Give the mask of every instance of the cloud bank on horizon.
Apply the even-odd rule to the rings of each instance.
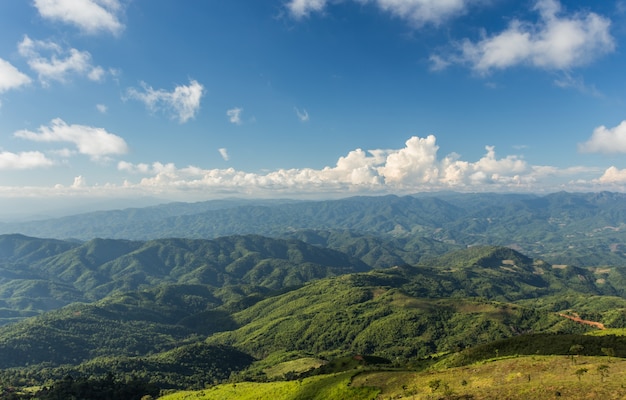
[[[358,194],[409,193],[440,190],[485,191],[626,190],[626,167],[617,156],[626,153],[626,109],[605,122],[589,119],[587,130],[571,141],[576,157],[611,155],[610,164],[590,166],[580,160],[569,166],[553,166],[549,160],[527,162],[527,155],[535,146],[512,146],[516,153],[497,156],[495,144],[507,132],[494,133],[480,145],[485,152],[472,160],[455,149],[441,155],[439,143],[445,135],[435,130],[418,137],[419,125],[404,135],[404,147],[384,149],[382,144],[363,151],[357,131],[351,149],[324,156],[337,162],[310,168],[287,160],[284,167],[231,166],[245,154],[264,153],[280,148],[287,134],[273,138],[270,130],[285,124],[296,136],[301,129],[303,137],[321,135],[319,126],[329,114],[322,101],[294,90],[286,96],[280,73],[265,73],[258,53],[254,55],[264,85],[240,89],[231,84],[222,90],[223,104],[216,97],[218,84],[210,80],[186,60],[152,61],[140,65],[163,71],[166,80],[123,62],[137,48],[123,42],[126,35],[134,35],[136,9],[153,6],[118,0],[33,0],[28,10],[46,23],[46,30],[21,32],[11,51],[0,50],[0,111],[5,119],[22,96],[54,97],[53,93],[85,87],[84,92],[99,93],[86,98],[94,115],[70,113],[52,105],[42,115],[20,111],[19,117],[0,127],[6,136],[0,144],[0,170],[7,179],[0,181],[0,197],[77,196],[115,197],[152,195],[175,199],[188,198],[198,199],[230,195],[271,197],[336,196]],[[538,70],[551,82],[550,91],[571,90],[583,99],[598,101],[605,96],[594,88],[594,97],[578,71],[599,66],[616,52],[623,35],[613,30],[615,18],[622,17],[616,10],[611,16],[555,0],[538,0],[525,12],[512,13],[504,21],[474,28],[453,39],[447,39],[426,47],[421,62],[410,66],[435,80],[442,74],[454,74],[468,81],[484,81],[484,87],[499,87],[488,81],[498,73],[520,74]],[[395,36],[404,46],[422,33],[426,38],[454,26],[455,22],[494,6],[488,2],[464,0],[280,0],[275,4],[282,12],[260,16],[259,21],[272,21],[285,36],[307,24],[312,32],[320,24],[333,24],[334,18],[357,19],[366,14],[387,27],[402,25],[406,38]],[[169,151],[183,154],[173,161],[159,152],[151,159],[146,149],[168,132],[179,139],[190,132],[211,144],[205,155],[185,163],[183,148]],[[230,46],[228,42],[216,44],[222,53],[210,54],[215,60],[254,50]],[[245,96],[255,90],[281,97],[282,102],[254,101]],[[256,150],[252,133],[264,123],[266,148]],[[308,71],[285,70],[285,75],[303,73],[294,87],[303,86],[318,66]],[[48,184],[28,183],[28,172],[49,174]],[[342,73],[327,73],[326,82],[347,82]],[[392,115],[407,100],[398,96],[397,102],[383,112]],[[233,65],[233,81],[244,78],[241,64]],[[190,40],[188,52],[198,52],[202,43]],[[343,134],[337,131],[318,140],[331,141]],[[312,150],[293,148],[293,159]],[[183,71],[186,65],[190,69],[186,74],[170,75],[169,70]],[[114,120],[129,107],[127,120]],[[353,95],[356,109],[364,96]],[[364,143],[377,143],[374,136],[362,139]],[[19,185],[7,178],[19,174]],[[148,117],[145,128],[136,122]],[[281,111],[270,115],[270,105]],[[275,126],[266,122],[280,116]],[[565,142],[570,132],[565,132],[559,142]],[[114,57],[116,46],[123,53]],[[184,41],[173,45],[184,48]],[[563,118],[572,116],[566,109]]]

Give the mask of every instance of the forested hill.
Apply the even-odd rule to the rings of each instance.
[[[363,262],[338,251],[314,246],[295,240],[273,239],[254,235],[225,237],[211,240],[191,239],[161,239],[144,242],[123,240],[95,239],[82,244],[49,239],[40,239],[18,235],[2,235],[0,239],[0,322],[7,322],[78,301],[94,301],[115,292],[128,291],[164,284],[202,284],[220,287],[227,285],[245,285],[273,290],[300,285],[313,279],[369,270],[369,266]]]
[[[262,203],[230,201],[217,201],[189,204],[177,203],[155,207],[91,213],[51,220],[0,224],[0,233],[20,233],[31,236],[65,239],[70,238],[85,240],[96,238],[109,238],[139,240],[174,237],[187,238],[214,238],[230,235],[253,234],[275,237],[295,237],[305,240],[312,235],[300,235],[300,231],[343,231],[376,238],[397,239],[420,237],[461,246],[479,245],[500,245],[515,248],[526,254],[557,264],[600,265],[624,265],[626,261],[626,245],[623,239],[623,231],[626,224],[626,195],[617,193],[570,193],[560,192],[543,196],[515,194],[469,194],[447,193],[413,196],[354,197],[338,200],[298,202],[282,201],[266,201]]]
[[[130,254],[145,254],[163,280],[131,291],[115,290],[96,302],[74,304],[30,318],[0,327],[0,378],[12,381],[42,382],[78,373],[94,377],[108,373],[145,378],[162,387],[203,388],[205,384],[233,378],[233,373],[249,368],[256,359],[263,367],[242,372],[248,378],[267,380],[267,368],[294,357],[314,356],[328,359],[356,354],[372,354],[403,363],[527,333],[580,333],[594,329],[561,316],[562,312],[588,318],[613,328],[626,328],[625,278],[623,269],[586,269],[570,266],[554,266],[540,260],[530,258],[506,247],[482,246],[464,249],[415,264],[338,275],[342,271],[356,271],[364,265],[343,266],[349,259],[299,242],[245,236],[225,238],[219,245],[213,241],[174,240],[166,246],[161,241],[120,243],[120,248]],[[253,277],[244,271],[253,271],[257,265],[232,254],[245,252],[252,258],[266,248],[268,264],[294,263],[284,270],[306,270],[317,262],[332,263],[326,277],[287,287],[284,279],[277,279],[274,291],[263,283],[272,274],[261,267]],[[63,254],[81,255],[84,265],[107,265],[120,257],[101,255],[114,250],[115,241],[99,241],[77,246]],[[216,263],[212,272],[188,275],[194,279],[168,283],[192,270],[202,252]],[[217,270],[232,280],[211,280]],[[614,349],[619,356],[625,356],[622,345]]]

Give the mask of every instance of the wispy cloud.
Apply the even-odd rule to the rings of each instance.
[[[622,121],[618,126],[612,128],[608,128],[604,126],[600,126],[595,129],[587,142],[579,144],[578,147],[579,151],[583,153],[598,153],[605,154],[626,153],[626,121]]]
[[[40,168],[54,165],[54,161],[47,158],[42,152],[35,151],[15,153],[4,151],[0,151],[0,170],[20,170]]]
[[[30,83],[31,79],[26,75],[18,70],[18,69],[8,62],[0,58],[0,93],[26,85]]]
[[[466,39],[459,44],[457,52],[447,56],[436,55],[430,58],[435,69],[454,63],[469,65],[473,70],[481,74],[486,74],[494,70],[502,69],[523,65],[544,69],[565,70],[592,62],[600,56],[613,51],[616,43],[610,32],[611,20],[592,12],[582,12],[566,14],[558,0],[538,0],[533,8],[539,15],[538,22],[531,22],[514,19],[504,31],[484,38],[476,42]]]
[[[290,0],[286,5],[287,8],[291,15],[296,18],[301,18],[305,17],[309,15],[313,12],[319,12],[323,10],[326,6],[327,0]]]
[[[75,124],[69,125],[60,118],[57,118],[52,120],[49,126],[40,126],[37,132],[26,130],[21,130],[14,133],[14,136],[20,138],[36,142],[62,142],[74,144],[80,154],[88,155],[93,159],[97,160],[110,155],[118,155],[127,153],[128,147],[124,139],[101,128]]]
[[[226,148],[219,148],[218,150],[220,154],[225,161],[228,161],[230,157],[229,156],[228,152]]]
[[[97,103],[96,108],[100,113],[105,114],[107,113],[108,109],[108,107],[106,105],[102,104],[98,104]]]
[[[124,25],[119,21],[119,15],[122,10],[121,3],[117,0],[34,0],[34,4],[42,18],[60,22],[76,26],[82,31],[91,34],[95,34],[101,32],[108,32],[117,35],[124,29]]]
[[[241,115],[244,109],[237,107],[227,110],[226,114],[229,119],[230,122],[237,125],[241,125],[242,124]]]
[[[354,2],[361,4],[367,4],[372,3],[381,10],[409,22],[412,26],[420,27],[426,24],[439,24],[448,19],[454,16],[465,12],[470,1],[468,0],[354,0]],[[286,7],[290,15],[296,19],[300,19],[308,16],[313,13],[318,13],[324,11],[330,1],[326,0],[291,0],[286,3]]]
[[[186,123],[189,119],[194,118],[200,107],[201,99],[204,93],[204,86],[194,80],[190,80],[190,84],[177,86],[173,91],[169,92],[163,89],[156,90],[149,86],[143,82],[141,83],[142,91],[132,88],[127,89],[127,97],[133,99],[143,102],[151,112],[162,111],[178,119],[180,123]]]
[[[18,51],[21,56],[25,57],[30,68],[37,73],[39,79],[42,84],[47,85],[52,80],[66,83],[71,75],[83,76],[94,81],[101,81],[107,72],[101,67],[92,64],[91,54],[86,51],[82,51],[72,48],[66,49],[54,42],[48,41],[33,40],[26,35],[23,40],[18,44]]]
[[[561,76],[554,80],[554,84],[558,87],[563,88],[570,88],[578,91],[581,93],[590,95],[596,97],[603,97],[603,94],[593,85],[589,85],[585,83],[584,79],[580,76],[574,76],[568,71],[562,71]]]
[[[305,122],[309,121],[309,115],[306,109],[300,110],[296,107],[294,107],[296,114],[300,121]]]

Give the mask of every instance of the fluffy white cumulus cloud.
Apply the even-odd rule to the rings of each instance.
[[[91,34],[102,32],[109,32],[117,35],[123,30],[124,26],[119,19],[119,14],[121,11],[121,3],[117,0],[34,0],[34,5],[43,18],[73,25],[85,32]]]
[[[626,169],[619,169],[611,165],[598,180],[599,183],[612,184],[622,184],[626,183]]]
[[[208,190],[229,193],[305,193],[312,194],[316,193],[377,192],[413,192],[425,190],[457,189],[463,190],[479,188],[493,190],[517,189],[522,185],[530,185],[540,176],[549,174],[532,168],[516,156],[497,158],[493,147],[488,146],[486,154],[476,162],[462,161],[456,153],[439,159],[435,136],[431,135],[425,138],[411,137],[401,149],[376,149],[367,151],[356,149],[339,158],[336,165],[317,169],[306,168],[282,169],[263,174],[240,171],[233,169],[204,169],[192,166],[180,168],[171,163],[135,164],[125,162],[117,164],[119,170],[146,175],[136,186],[150,190]]]
[[[8,62],[0,58],[0,93],[13,89],[18,88],[31,82],[31,79],[26,75],[18,70],[18,69]]]
[[[431,57],[434,69],[440,69],[452,63],[468,64],[476,71],[484,74],[496,69],[503,69],[519,65],[526,65],[538,68],[562,70],[587,64],[600,56],[613,51],[616,43],[610,32],[610,20],[595,13],[587,11],[567,14],[563,12],[561,5],[557,0],[537,0],[534,9],[540,17],[536,23],[513,19],[506,30],[475,42],[465,39],[459,46],[459,51],[447,57],[436,55]]]
[[[178,86],[171,92],[161,89],[156,90],[142,82],[142,91],[132,88],[127,89],[127,97],[133,99],[140,101],[150,110],[154,112],[159,110],[171,115],[178,119],[180,123],[184,123],[195,116],[200,107],[201,99],[204,93],[204,86],[192,79],[189,85],[182,85]]]
[[[26,35],[23,40],[18,44],[18,51],[21,56],[25,57],[30,68],[37,73],[42,84],[46,85],[51,80],[62,82],[66,82],[70,75],[84,76],[93,81],[101,81],[106,73],[102,67],[93,65],[90,52],[84,51],[80,51],[74,48],[66,49],[54,42],[48,41],[33,40]]]
[[[69,125],[59,118],[52,120],[49,126],[40,126],[37,132],[26,130],[21,130],[14,133],[14,136],[20,138],[37,142],[60,142],[71,143],[75,145],[79,153],[90,156],[93,159],[100,159],[106,156],[124,154],[128,152],[128,147],[124,139],[101,128],[75,124]]]
[[[587,142],[583,143],[578,146],[580,152],[587,153],[602,153],[606,154],[615,153],[626,153],[626,121],[622,121],[619,125],[613,128],[608,128],[604,126],[601,126],[595,129],[591,137]]]
[[[268,172],[254,173],[233,169],[205,169],[195,166],[179,167],[172,163],[154,162],[150,164],[119,161],[116,168],[124,174],[122,183],[88,184],[82,175],[75,178],[71,185],[58,184],[51,187],[0,187],[0,197],[16,197],[34,194],[51,198],[63,196],[89,197],[98,196],[113,197],[156,196],[173,200],[190,201],[229,196],[325,198],[355,194],[407,194],[419,192],[442,190],[473,191],[544,191],[567,190],[581,191],[613,189],[623,191],[626,183],[626,171],[612,167],[604,171],[594,168],[578,167],[564,168],[529,165],[515,154],[497,158],[494,147],[487,145],[485,154],[476,161],[462,160],[460,154],[452,153],[440,158],[435,136],[431,135],[424,138],[410,137],[400,149],[353,150],[338,158],[336,164],[319,169],[307,168],[280,169]],[[0,168],[17,168],[16,165],[26,166],[27,154],[16,155],[0,153]],[[42,155],[32,154],[32,167],[53,164]],[[22,163],[15,162],[22,156]],[[60,138],[66,135],[53,135]]]
[[[413,137],[408,140],[405,148],[391,153],[387,156],[385,164],[379,168],[379,172],[384,178],[386,182],[407,185],[421,184],[430,182],[435,183],[438,181],[439,173],[439,166],[437,160],[437,148],[435,136],[431,135],[425,138]]]
[[[363,4],[372,3],[381,10],[389,13],[394,16],[405,20],[417,27],[430,23],[437,25],[451,17],[465,12],[469,0],[352,0],[358,3]],[[292,0],[285,4],[292,17],[299,19],[308,16],[312,13],[317,12],[322,12],[326,7],[329,2],[328,0]]]
[[[1,151],[0,154],[0,170],[17,170],[32,169],[44,167],[48,167],[54,165],[54,162],[46,157],[42,152],[35,151],[16,153]]]

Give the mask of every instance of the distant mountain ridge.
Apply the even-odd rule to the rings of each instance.
[[[51,220],[22,223],[0,224],[0,233],[19,233],[31,236],[62,239],[71,238],[86,240],[97,238],[140,240],[175,237],[200,239],[234,235],[256,234],[273,237],[296,237],[307,240],[301,231],[337,231],[352,232],[357,235],[389,239],[420,237],[459,246],[496,245],[515,248],[530,256],[545,259],[553,263],[585,265],[626,265],[626,244],[622,237],[626,225],[626,194],[605,192],[595,193],[572,193],[560,192],[542,196],[527,194],[469,194],[449,193],[409,196],[353,197],[339,200],[309,201],[268,200],[261,203],[231,200],[196,203],[176,203],[154,207],[91,213]]]

